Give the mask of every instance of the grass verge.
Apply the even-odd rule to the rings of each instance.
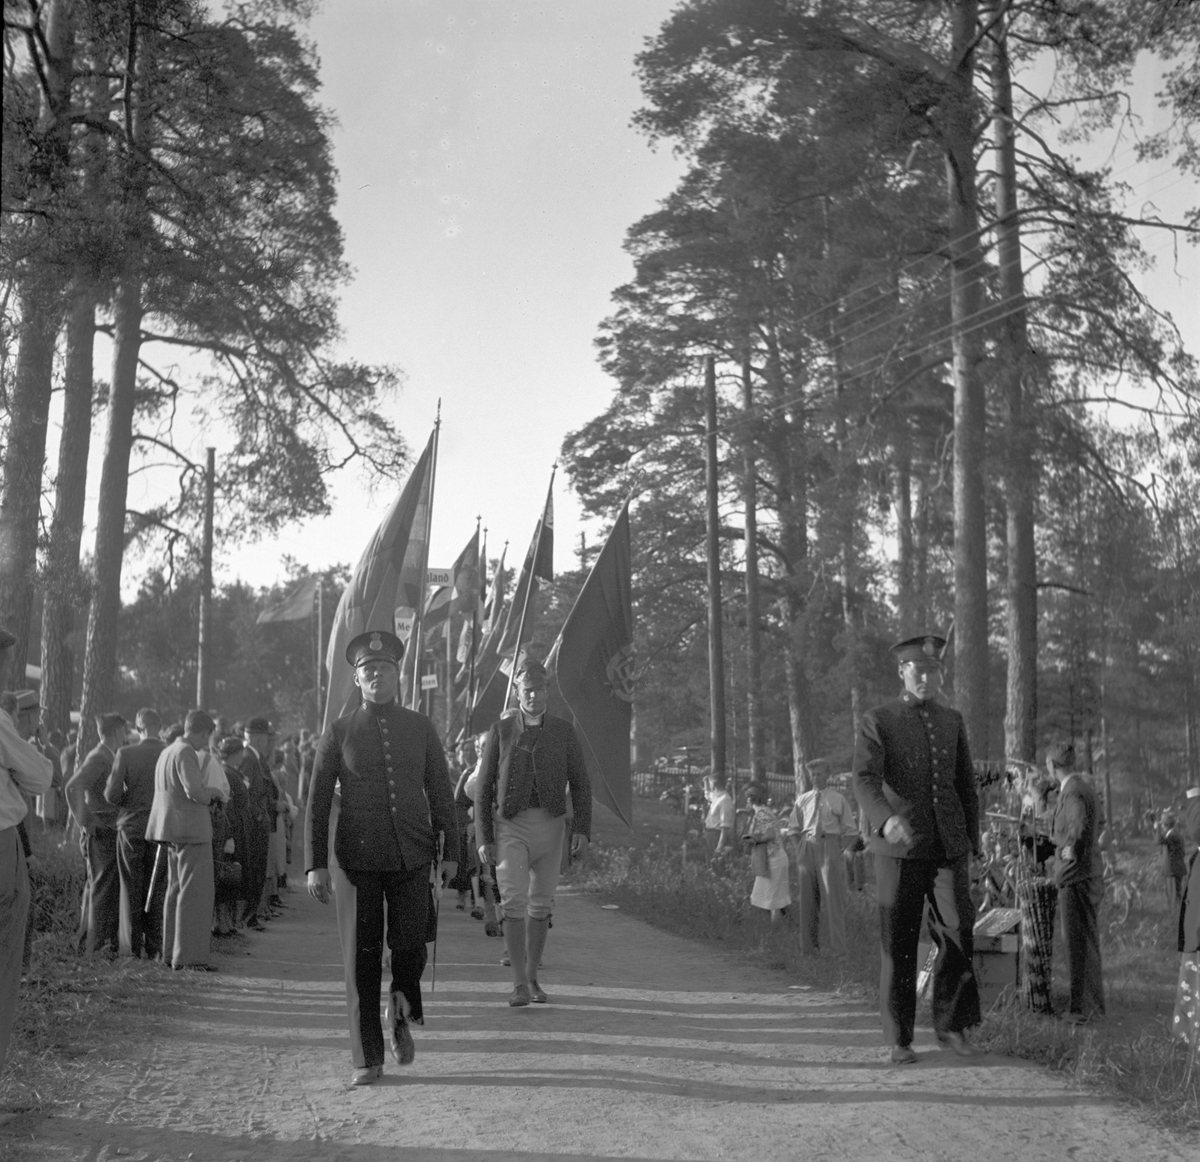
[[[31,874],[34,933],[30,969],[21,986],[7,1062],[0,1076],[0,1135],[15,1137],[55,1106],[78,1099],[95,1075],[103,1070],[124,1037],[135,1032],[143,1036],[167,1005],[186,995],[198,983],[187,974],[173,974],[160,963],[122,958],[115,961],[78,955],[74,943],[86,866],[77,847],[62,843],[61,831],[40,832],[35,823],[31,839],[36,859]]]
[[[1106,1021],[1078,1028],[1054,1018],[1031,1013],[1018,1003],[997,1006],[987,1014],[976,1040],[990,1051],[1034,1061],[1088,1089],[1125,1102],[1152,1125],[1190,1136],[1200,1133],[1200,1063],[1170,1033],[1179,960],[1175,942],[1176,912],[1163,891],[1160,858],[1152,841],[1143,841],[1118,854],[1116,863],[1121,905],[1110,894],[1101,910],[1102,948],[1108,1015]],[[847,920],[847,956],[801,955],[792,922],[772,928],[763,912],[748,905],[752,876],[744,856],[715,871],[695,855],[684,862],[680,850],[682,820],[650,801],[630,847],[597,843],[581,886],[659,928],[681,936],[710,941],[756,965],[786,972],[796,983],[878,1003],[878,927],[871,890],[851,896]],[[1058,1012],[1067,1009],[1066,951],[1059,935],[1054,952],[1054,997]],[[927,1004],[917,1022],[929,1026]],[[1133,900],[1123,920],[1125,899]]]

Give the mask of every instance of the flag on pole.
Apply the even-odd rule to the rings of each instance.
[[[481,587],[479,561],[479,535],[477,530],[457,557],[451,569],[452,584],[438,587],[426,603],[423,625],[428,630],[444,621],[453,613],[463,613],[469,616],[478,605]]]
[[[375,628],[397,633],[409,648],[414,621],[425,587],[426,551],[435,429],[401,493],[370,540],[340,600],[332,624],[327,653],[328,689],[323,722],[324,728],[353,705],[356,692],[352,670],[344,656],[346,646],[353,637]]]
[[[279,601],[261,612],[256,620],[256,624],[261,624],[308,619],[313,615],[320,577],[314,576],[303,580],[291,590]]]
[[[497,649],[500,655],[512,653],[514,662],[519,652],[519,646],[532,639],[537,618],[536,601],[539,579],[553,580],[553,509],[551,484],[542,515],[538,521],[509,606],[503,634]]]
[[[487,588],[483,619],[483,633],[488,634],[494,632],[500,623],[503,614],[506,585],[504,567],[507,548],[507,542],[505,542],[497,568]]]
[[[551,672],[549,710],[573,721],[581,741],[591,781],[593,798],[610,809],[628,825],[632,827],[631,750],[630,745],[634,687],[633,629],[631,590],[631,553],[628,505],[626,501],[553,647],[547,667]]]
[[[541,524],[540,535],[535,534],[536,559],[533,564],[533,576],[549,581],[554,580],[553,561],[553,529],[554,525],[553,512],[552,485],[548,492]]]

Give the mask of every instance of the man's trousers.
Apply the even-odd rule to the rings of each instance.
[[[979,994],[973,966],[973,938],[975,911],[969,892],[969,868],[967,855],[945,864],[933,860],[899,859],[876,853],[876,878],[880,920],[881,950],[880,1000],[883,1029],[888,1045],[911,1045],[915,1021],[918,942],[925,901],[930,902],[930,932],[937,949],[933,973],[933,1021],[936,1033],[960,1032],[981,1022]]]
[[[1105,1010],[1098,923],[1098,906],[1104,895],[1104,883],[1101,877],[1093,877],[1082,881],[1063,885],[1059,889],[1059,899],[1063,914],[1070,977],[1069,1012],[1088,1018],[1103,1015]]]
[[[352,1058],[355,1069],[383,1065],[384,1042],[380,1012],[380,996],[384,934],[391,954],[391,993],[400,992],[409,1005],[409,1021],[423,1024],[420,979],[427,961],[426,935],[430,908],[429,867],[425,865],[413,870],[370,871],[331,867],[343,958]]]
[[[249,921],[264,912],[262,901],[268,868],[270,845],[270,832],[261,821],[251,820],[247,827],[247,851],[243,866],[242,892],[243,908],[242,920]]]
[[[31,895],[25,856],[16,826],[0,829],[0,1070],[4,1065],[15,1012],[21,977],[24,940],[29,917]]]
[[[163,912],[164,961],[169,961],[176,968],[209,963],[215,894],[214,866],[211,842],[199,843],[171,843],[167,845],[167,886]]]
[[[116,829],[111,827],[96,827],[87,835],[87,857],[90,887],[87,927],[86,950],[88,954],[99,952],[114,956],[119,953],[120,906],[121,894]]]
[[[562,864],[562,854],[566,833],[566,818],[552,816],[542,808],[527,808],[510,820],[497,816],[494,824],[497,854],[496,871],[504,918],[544,920],[551,915]]]
[[[846,872],[839,836],[827,835],[819,839],[801,838],[798,849],[798,905],[800,926],[799,941],[802,952],[815,953],[820,945],[819,932],[823,912],[828,941],[828,949],[835,953],[845,953],[847,949],[845,929],[846,897]]]
[[[120,909],[119,932],[121,954],[155,959],[162,955],[162,924],[168,872],[165,850],[157,881],[154,885],[154,898],[147,901],[160,844],[146,840],[136,832],[117,829],[117,857],[120,876]]]

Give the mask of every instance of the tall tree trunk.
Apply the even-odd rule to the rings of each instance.
[[[857,464],[849,446],[845,391],[845,359],[844,344],[837,316],[833,311],[828,321],[828,332],[836,381],[835,429],[837,444],[837,464],[838,495],[832,502],[836,506],[841,574],[842,629],[848,682],[851,723],[850,740],[854,738],[862,711],[862,694],[858,663],[858,629],[854,615],[853,596],[856,584],[856,556],[854,544],[854,532],[858,510],[859,478]]]
[[[742,379],[744,419],[743,448],[743,500],[745,512],[745,601],[746,605],[747,709],[747,740],[752,782],[760,783],[764,780],[762,721],[762,672],[760,614],[760,589],[757,535],[757,479],[756,442],[758,425],[754,421],[753,383],[749,355],[743,359]]]
[[[726,751],[726,725],[721,586],[719,550],[718,477],[718,457],[715,364],[713,356],[708,356],[705,362],[705,377],[706,531],[708,595],[708,643],[710,690],[710,752],[711,772],[714,777],[725,775]]]
[[[1026,418],[1025,377],[1032,367],[1023,279],[1010,63],[1007,50],[1007,22],[1001,19],[992,30],[992,82],[997,169],[995,183],[1001,319],[998,332],[1001,393],[1005,411],[1006,443],[1004,473],[1006,512],[1006,599],[1007,677],[1005,732],[1006,756],[1033,762],[1036,751],[1037,685],[1037,604],[1034,506],[1036,465],[1031,450],[1031,430]]]
[[[893,505],[895,512],[897,532],[896,602],[899,628],[902,635],[916,631],[916,602],[914,590],[915,572],[912,481],[912,447],[907,418],[900,416],[893,445]]]
[[[18,300],[21,319],[19,347],[9,406],[9,428],[4,460],[3,492],[0,496],[0,621],[17,639],[8,671],[9,682],[23,688],[31,638],[42,479],[50,405],[55,341],[61,312],[56,288],[41,285],[23,288]]]
[[[932,611],[929,596],[929,550],[931,515],[930,510],[931,502],[929,481],[925,471],[921,470],[914,475],[913,586],[914,597],[913,612],[913,626],[919,629],[931,626]]]
[[[979,236],[973,109],[974,51],[978,12],[977,0],[957,0],[951,11],[951,92],[945,103],[942,129],[946,153],[954,395],[955,671],[955,699],[965,721],[972,755],[986,759],[988,752],[988,627],[984,463],[986,451],[985,397],[979,369],[982,348],[979,336],[983,265]]]
[[[135,263],[134,270],[119,280],[113,302],[113,360],[104,455],[100,483],[94,561],[94,583],[87,628],[79,734],[80,754],[94,745],[94,715],[110,710],[115,689],[121,572],[123,563],[128,475],[133,438],[133,420],[143,312],[140,275]]]
[[[17,637],[9,678],[23,687],[30,644],[42,480],[51,394],[55,341],[62,319],[68,274],[60,252],[64,223],[61,203],[69,175],[70,147],[70,106],[74,28],[72,0],[52,0],[45,9],[41,36],[30,38],[43,88],[27,202],[33,207],[33,235],[23,243],[34,252],[19,289],[18,357],[9,404],[9,431],[0,496],[0,622]]]
[[[126,507],[143,313],[142,283],[145,242],[151,229],[146,206],[146,125],[141,106],[153,87],[154,59],[145,41],[156,20],[157,0],[126,0],[127,43],[122,90],[124,113],[122,218],[125,233],[122,271],[117,279],[113,302],[113,358],[104,453],[99,490],[92,599],[90,604],[85,650],[78,747],[82,754],[95,742],[94,715],[110,710],[115,689],[121,576],[125,543]]]
[[[774,471],[784,573],[780,605],[784,626],[784,664],[795,779],[798,792],[811,789],[806,765],[819,753],[810,685],[804,666],[800,624],[805,602],[803,583],[807,566],[807,492],[804,471],[796,471],[796,457],[803,461],[805,442],[803,400],[789,401],[789,390],[776,335],[768,330],[768,380],[777,409],[777,417],[770,429],[766,449]]]
[[[67,321],[62,432],[60,440],[55,504],[47,553],[41,635],[42,683],[41,693],[43,718],[50,729],[68,730],[75,668],[67,641],[74,627],[74,609],[82,604],[83,588],[79,566],[85,503],[87,465],[90,446],[94,379],[95,287],[89,282],[78,284]]]

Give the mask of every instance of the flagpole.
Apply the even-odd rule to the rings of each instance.
[[[534,585],[537,565],[540,555],[542,541],[545,534],[546,517],[551,500],[553,483],[557,468],[557,460],[553,466],[547,494],[547,500],[539,523],[534,545],[525,595],[523,601],[513,658],[509,673],[504,705],[506,710],[510,698],[520,655],[524,629]]]
[[[500,594],[496,586],[504,583],[504,568],[509,541],[505,540],[495,573],[492,579],[492,588],[489,600],[490,608],[486,625],[481,627],[481,635],[486,632],[488,642],[496,631],[500,608]],[[468,721],[472,723],[480,692],[478,686],[478,675],[476,672],[474,688],[470,692],[469,700]]]
[[[452,610],[447,615],[444,631],[446,640],[445,659],[446,664],[445,707],[446,746],[450,747],[454,744],[451,735],[453,723],[453,672],[454,650],[452,629],[453,625],[453,615]]]
[[[466,714],[463,737],[469,740],[472,736],[472,718],[475,693],[477,647],[480,630],[479,621],[479,611],[481,596],[477,596],[471,607],[472,627],[465,706]],[[483,533],[478,556],[480,564],[480,574],[483,584],[480,591],[480,595],[486,590],[487,570],[487,530],[485,526]],[[481,516],[477,516],[477,544],[480,534]]]
[[[441,402],[439,397],[435,422],[430,470],[429,495],[424,546],[424,555],[421,565],[419,595],[415,612],[413,635],[409,638],[413,649],[413,680],[410,698],[410,708],[417,711],[420,694],[421,663],[423,655],[422,626],[427,584],[428,565],[438,450],[440,439],[440,420]]]

